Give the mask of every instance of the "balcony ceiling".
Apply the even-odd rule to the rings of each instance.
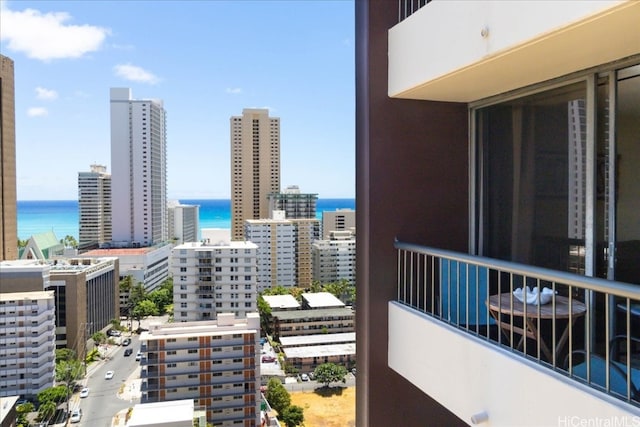
[[[628,1],[592,16],[545,33],[509,48],[489,54],[468,65],[426,77],[420,81],[405,84],[391,84],[395,68],[390,64],[390,81],[389,96],[394,98],[462,102],[471,102],[475,101],[607,63],[640,54],[640,1]],[[394,60],[393,44],[390,42],[390,61]],[[491,27],[487,37],[491,38]]]

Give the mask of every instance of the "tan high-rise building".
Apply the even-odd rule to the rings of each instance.
[[[15,111],[14,78],[14,63],[10,58],[0,55],[0,260],[17,260],[17,230],[16,161],[15,138]]]
[[[231,166],[231,196],[232,240],[243,240],[245,220],[269,218],[269,205],[268,194],[280,192],[280,118],[270,117],[267,109],[243,109],[243,116],[232,116],[230,120]]]

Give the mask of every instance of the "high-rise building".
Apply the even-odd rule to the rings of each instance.
[[[55,316],[54,291],[34,291],[32,292],[0,293],[0,379],[0,397],[17,395],[34,400],[38,393],[54,385],[55,379]]]
[[[356,224],[356,212],[352,209],[338,209],[334,211],[322,211],[322,239],[329,239],[331,231],[355,230]]]
[[[345,230],[343,231],[332,231],[328,239],[315,241],[312,246],[313,280],[319,282],[320,284],[333,283],[345,280],[352,285],[356,285],[356,240],[354,232]]]
[[[257,246],[251,242],[211,242],[204,239],[198,242],[189,242],[173,247],[171,257],[171,272],[173,277],[174,295],[174,318],[176,322],[197,321],[214,319],[219,313],[230,312],[239,317],[246,317],[248,313],[257,311],[256,252]]]
[[[11,59],[0,54],[0,260],[15,260],[18,256],[17,233],[17,197],[16,180],[15,113],[14,63]]]
[[[275,286],[292,287],[301,287],[305,288],[311,286],[312,276],[311,248],[313,241],[319,238],[320,224],[318,219],[285,219],[284,211],[275,211],[273,219],[246,220],[245,233],[246,239],[257,245],[257,260],[258,292]]]
[[[271,218],[274,211],[285,211],[287,219],[316,219],[316,207],[318,195],[309,193],[301,193],[298,186],[288,186],[285,190],[279,193],[272,193],[268,195],[269,205],[269,218]]]
[[[168,208],[169,239],[173,240],[175,244],[181,244],[185,242],[194,242],[199,240],[199,205],[188,205],[182,204],[178,201],[170,201]]]
[[[220,313],[215,320],[180,323],[151,324],[148,331],[144,331],[140,337],[142,357],[141,362],[142,394],[141,403],[194,399],[195,405],[206,408],[206,420],[213,425],[238,425],[256,427],[260,425],[260,364],[259,359],[260,319],[258,313],[254,312],[241,319],[236,318],[233,313]]]
[[[640,323],[637,308],[640,300],[640,182],[638,178],[640,114],[640,2],[631,0],[598,2],[582,1],[527,2],[509,1],[400,1],[355,1],[356,67],[357,356],[356,426],[566,425],[575,420],[629,420],[640,415],[636,342]],[[548,303],[537,298],[547,287]]]
[[[112,242],[112,216],[111,193],[111,175],[106,172],[106,167],[102,165],[92,164],[89,172],[78,172],[78,179],[79,234],[79,241],[78,245],[80,250],[96,248],[107,242]]]
[[[119,244],[128,244],[134,247],[151,246],[168,240],[167,189],[167,156],[166,115],[162,101],[153,99],[139,100],[133,99],[129,88],[110,88],[111,139],[112,203],[112,233],[113,241]]]
[[[268,194],[280,192],[280,118],[270,117],[267,109],[243,109],[243,116],[231,116],[230,121],[231,163],[231,196],[232,240],[244,240],[244,220],[251,219],[270,218]]]

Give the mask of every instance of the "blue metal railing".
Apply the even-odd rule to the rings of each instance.
[[[634,364],[633,352],[638,352],[636,362],[640,362],[640,286],[633,285],[461,253],[396,241],[397,257],[397,301],[452,326],[588,385],[632,404],[640,407],[640,363]],[[518,295],[530,303],[520,302]]]

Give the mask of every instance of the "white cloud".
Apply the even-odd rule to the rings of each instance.
[[[227,88],[226,91],[226,93],[231,94],[239,94],[243,92],[242,88]]]
[[[140,67],[128,64],[119,64],[114,67],[114,71],[117,76],[127,80],[144,83],[155,84],[161,80],[151,72],[147,71]]]
[[[46,61],[54,59],[71,58],[78,58],[88,53],[99,50],[106,36],[110,34],[110,29],[88,25],[74,25],[66,23],[72,18],[69,14],[64,12],[57,12],[43,13],[34,9],[26,9],[22,11],[12,11],[3,2],[0,6],[0,36],[10,50],[23,53],[30,58]]]
[[[40,87],[36,87],[36,90],[35,88],[37,98],[43,100],[53,100],[57,99],[58,95],[58,93],[54,90],[44,88]]]
[[[48,111],[46,108],[40,107],[32,107],[28,109],[27,114],[30,117],[43,117],[48,115]]]

